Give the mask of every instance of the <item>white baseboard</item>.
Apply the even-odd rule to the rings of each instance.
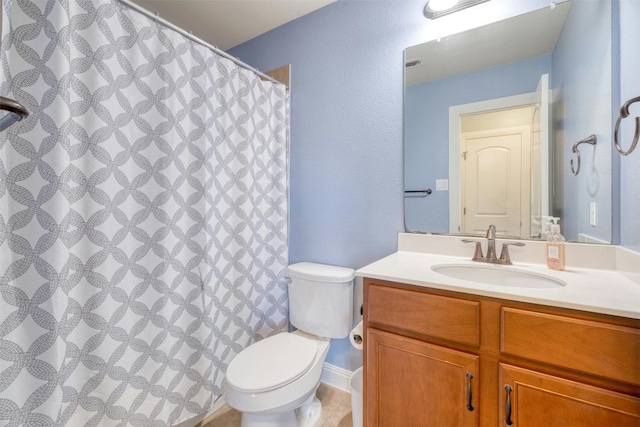
[[[321,381],[328,385],[342,390],[350,393],[350,388],[349,381],[351,377],[352,372],[348,370],[325,362],[321,378]]]

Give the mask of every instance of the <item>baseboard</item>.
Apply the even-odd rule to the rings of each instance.
[[[335,388],[337,388],[350,393],[350,388],[349,381],[351,377],[352,372],[348,370],[325,362],[321,378],[322,382]]]

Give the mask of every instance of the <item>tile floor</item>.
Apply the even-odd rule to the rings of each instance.
[[[321,427],[352,427],[351,398],[349,393],[321,383],[316,394],[322,403],[322,416]],[[202,422],[199,427],[240,427],[241,414],[226,404],[222,409],[218,411],[209,419]]]

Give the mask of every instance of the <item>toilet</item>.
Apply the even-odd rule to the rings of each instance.
[[[354,269],[312,263],[302,262],[288,266],[288,288],[290,324],[298,329],[294,332],[283,332],[254,343],[240,352],[228,366],[222,394],[229,405],[242,413],[241,427],[314,427],[319,425],[321,416],[321,403],[316,397],[316,391],[319,386],[324,363],[332,338],[346,338],[352,327]]]

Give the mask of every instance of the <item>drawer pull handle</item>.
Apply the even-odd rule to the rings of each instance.
[[[511,418],[512,409],[511,404],[511,399],[510,394],[513,388],[509,385],[505,385],[504,390],[505,388],[506,394],[506,409],[505,407],[506,413],[505,424],[509,426],[513,425]]]
[[[466,392],[467,402],[467,406],[466,406],[469,411],[474,411],[474,408],[472,404],[472,387],[471,382],[473,378],[473,375],[469,372],[466,373],[467,383],[467,388]]]

